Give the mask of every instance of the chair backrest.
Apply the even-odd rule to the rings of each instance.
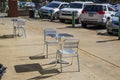
[[[17,26],[20,27],[25,27],[25,19],[17,19]]]
[[[17,19],[12,19],[13,23],[13,27],[17,27]]]
[[[51,37],[55,39],[57,34],[57,33],[56,29],[52,28],[48,28],[44,30],[44,39],[46,42],[47,38],[47,37]]]
[[[63,40],[62,47],[63,51],[64,49],[68,49],[77,50],[78,52],[79,43],[79,39],[73,38],[67,38]]]

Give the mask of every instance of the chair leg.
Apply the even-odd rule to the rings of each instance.
[[[72,65],[73,61],[73,55],[72,57],[71,64],[69,65]]]
[[[18,28],[18,35],[20,38],[21,34],[21,30],[22,29]]]
[[[48,44],[46,44],[46,58],[48,58]]]
[[[77,57],[78,65],[78,72],[80,72],[80,66],[79,59],[79,55],[77,53]]]
[[[57,65],[58,61],[58,52],[56,52],[56,58],[55,67]]]
[[[25,28],[23,28],[23,32],[26,38],[26,32]]]
[[[62,54],[60,54],[59,58],[60,56],[60,67],[62,73]]]
[[[16,28],[14,26],[13,34],[15,38],[17,34],[16,32]]]
[[[43,47],[43,55],[45,53],[45,49],[46,45],[44,42]]]

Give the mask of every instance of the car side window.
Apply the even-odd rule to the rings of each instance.
[[[62,4],[60,7],[60,9],[68,7],[68,4]]]
[[[106,6],[103,6],[103,10],[106,11],[107,11]]]
[[[113,8],[109,7],[108,6],[108,10],[111,11],[115,11]]]

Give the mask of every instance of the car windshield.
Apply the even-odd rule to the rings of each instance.
[[[69,8],[82,8],[82,4],[80,3],[70,3],[69,6]]]
[[[60,4],[58,3],[50,3],[46,5],[46,7],[57,8],[58,8]]]
[[[91,11],[96,12],[104,10],[102,9],[104,8],[100,5],[86,5],[84,9],[84,10],[89,11],[90,11],[93,12]]]

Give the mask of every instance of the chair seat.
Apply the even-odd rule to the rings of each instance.
[[[58,53],[61,54],[75,54],[76,52],[76,50],[68,49],[64,49],[66,50],[58,50]]]

